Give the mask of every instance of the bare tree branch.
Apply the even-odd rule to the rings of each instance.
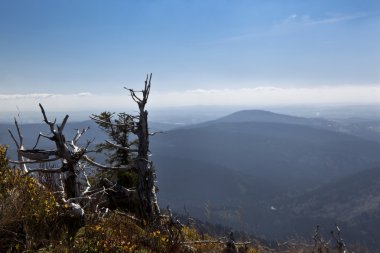
[[[158,131],[150,133],[149,132],[149,136],[153,136],[157,134],[161,134],[165,132],[162,131]]]
[[[62,173],[61,169],[60,168],[58,169],[36,169],[30,170],[26,173],[22,175],[25,176],[31,173],[37,172],[42,173]]]
[[[15,143],[18,149],[20,149],[23,145],[23,137],[22,135],[17,121],[15,117],[14,120],[14,122],[16,127],[19,139],[19,141],[17,141],[12,132],[9,128],[8,131],[10,133],[11,137]]]
[[[132,128],[137,126],[137,124],[119,124],[106,121],[96,118],[92,116],[90,116],[91,119],[97,122],[98,122],[112,126],[126,127],[130,127]]]
[[[147,76],[145,82],[144,90],[140,91],[136,91],[132,89],[125,87],[123,88],[129,91],[133,100],[141,107],[141,105],[145,105],[147,102],[149,95],[150,91],[152,74],[148,75]],[[143,98],[139,98],[136,94],[137,92],[141,92],[143,94]]]
[[[106,143],[107,143],[116,148],[124,150],[130,152],[138,152],[138,149],[131,149],[127,147],[124,147],[120,145],[118,145],[107,140],[106,139]]]
[[[134,90],[126,87],[123,88],[129,91],[132,98],[136,103],[142,103],[142,101],[136,94],[137,91]],[[139,91],[142,92],[143,94],[143,91]]]
[[[90,193],[89,195],[76,197],[74,198],[67,199],[67,202],[71,202],[76,200],[85,199],[90,199],[95,196],[99,194],[103,193],[107,194],[107,192],[105,191],[112,190],[112,189],[114,186],[107,188],[103,187],[101,190],[97,191],[87,192]]]
[[[115,170],[119,171],[124,170],[130,170],[135,171],[136,169],[135,167],[131,165],[127,166],[119,167],[115,167],[103,165],[94,161],[87,156],[85,155],[84,154],[82,158],[84,159],[91,164],[101,169],[106,170]]]
[[[13,164],[38,164],[42,163],[56,161],[60,159],[57,157],[55,158],[49,159],[37,161],[38,160],[30,161],[32,160],[26,161],[14,161],[10,160],[9,162]]]
[[[24,150],[23,141],[23,137],[22,135],[17,121],[15,117],[14,119],[17,131],[19,137],[19,141],[18,143],[15,137],[10,129],[8,129],[9,134],[10,132],[11,137],[15,143],[18,151]],[[25,162],[24,161],[24,159],[22,155],[18,152],[18,158],[19,162]],[[23,172],[27,172],[28,170],[25,164],[23,163],[21,165]]]
[[[20,145],[21,147],[23,144],[23,137],[22,135],[17,121],[15,117],[14,119],[17,131],[19,137]]]
[[[79,129],[77,129],[77,133],[76,134],[71,142],[73,146],[75,146],[83,134],[84,134],[91,128],[89,127],[82,129],[82,131],[79,131]]]
[[[9,128],[8,131],[10,133],[11,137],[15,143],[16,147],[19,149],[20,149],[20,145],[19,144],[15,138],[11,130]]]
[[[31,160],[40,161],[44,161],[50,159],[50,156],[55,156],[57,155],[57,151],[55,150],[47,150],[33,149],[31,150],[18,150],[18,153],[22,156],[27,158]],[[58,160],[58,159],[59,158],[55,159]]]
[[[69,117],[69,115],[66,115],[63,120],[61,125],[57,127],[59,128],[58,129],[59,133],[62,133],[63,129],[65,126]]]
[[[32,149],[35,149],[37,146],[39,142],[41,136],[42,137],[46,138],[52,141],[52,137],[46,135],[40,132],[37,139],[36,143]]]
[[[41,110],[41,114],[42,113],[44,118],[44,122],[49,125],[51,132],[53,133],[55,129],[54,130],[54,125],[56,121],[56,119],[54,122],[50,122],[47,118],[46,113],[42,105],[39,102],[39,106]]]

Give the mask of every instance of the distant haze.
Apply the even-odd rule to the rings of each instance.
[[[154,108],[203,105],[208,106],[260,106],[293,105],[330,104],[380,104],[380,85],[367,86],[331,86],[309,87],[295,87],[283,88],[267,86],[250,88],[230,89],[200,89],[180,91],[173,90],[166,92],[154,92],[154,85],[149,104],[150,108]],[[42,103],[48,110],[72,112],[87,110],[95,111],[110,110],[114,110],[122,108],[129,108],[133,110],[134,106],[129,96],[128,92],[120,87],[120,93],[116,94],[99,94],[88,92],[84,92],[76,94],[38,93],[22,94],[0,94],[0,98],[1,106],[0,111],[39,111],[38,103]]]
[[[149,113],[149,119],[151,122],[168,124],[175,126],[180,126],[198,123],[215,119],[240,110],[249,110],[254,109],[269,110],[273,112],[302,117],[315,118],[338,119],[350,119],[354,121],[365,121],[380,120],[380,104],[374,104],[353,105],[345,104],[299,104],[297,105],[282,105],[278,106],[274,105],[264,105],[260,106],[246,105],[211,105],[156,107],[153,106],[148,109]],[[130,112],[134,113],[136,109],[134,104],[128,105],[124,107],[111,108],[107,107],[98,109],[86,110],[82,107],[79,107],[83,110],[61,110],[63,111],[51,110],[49,107],[45,106],[48,115],[53,118],[62,119],[67,113],[70,117],[70,122],[77,121],[82,121],[89,120],[89,115],[99,113],[106,110],[117,113],[122,112]],[[22,123],[41,123],[43,118],[36,103],[34,106],[25,111],[20,109],[8,111],[0,111],[0,123],[7,123],[12,122],[15,117]]]

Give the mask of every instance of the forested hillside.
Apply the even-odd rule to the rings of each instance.
[[[291,236],[309,238],[309,228],[316,224],[322,224],[326,227],[336,223],[343,224],[351,240],[359,242],[366,242],[378,248],[376,241],[380,234],[367,225],[367,219],[378,223],[378,205],[376,200],[379,192],[375,178],[369,171],[375,172],[379,162],[380,146],[378,142],[368,140],[346,132],[342,133],[334,122],[322,119],[311,119],[287,116],[261,111],[243,111],[213,121],[169,131],[152,139],[153,158],[161,169],[158,174],[161,191],[159,195],[163,202],[176,206],[180,211],[185,204],[198,217],[215,222],[219,222],[247,230],[266,238],[286,239]],[[355,213],[351,218],[356,217],[354,222],[346,218],[346,213]],[[327,195],[331,197],[321,201],[315,201]],[[207,216],[204,210],[208,207]],[[373,207],[367,209],[363,205]],[[372,191],[366,192],[367,187]],[[299,211],[302,206],[304,212]],[[357,184],[352,183],[357,179]]]

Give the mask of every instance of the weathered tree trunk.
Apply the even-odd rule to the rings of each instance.
[[[146,78],[144,90],[142,92],[143,96],[141,100],[136,96],[134,91],[130,90],[132,97],[137,103],[139,107],[139,118],[137,130],[135,132],[138,138],[138,154],[136,160],[136,167],[138,175],[137,192],[141,204],[140,209],[140,214],[141,218],[152,221],[159,216],[159,209],[157,201],[156,192],[154,181],[156,177],[154,168],[152,163],[149,159],[149,138],[148,117],[148,113],[145,109],[150,90],[151,79],[152,75]]]

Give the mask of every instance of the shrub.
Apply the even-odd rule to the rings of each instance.
[[[30,176],[21,175],[21,170],[10,167],[6,156],[7,147],[0,146],[0,252],[16,252],[28,249],[36,249],[60,240],[62,234],[62,230],[59,225],[59,208],[56,203],[54,195],[38,183],[36,179]]]

